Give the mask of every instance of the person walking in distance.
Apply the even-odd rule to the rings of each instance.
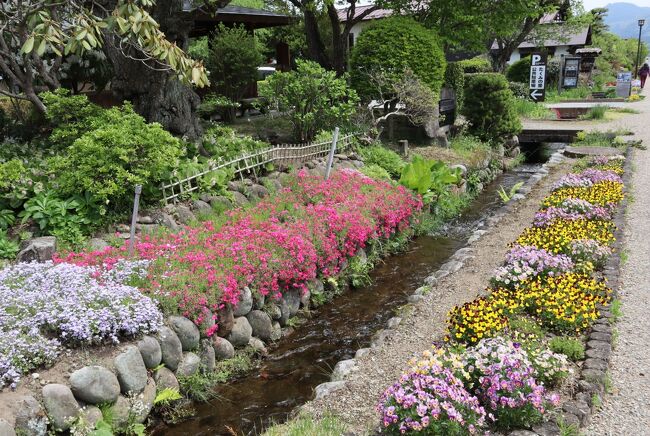
[[[643,90],[646,81],[648,77],[650,74],[650,68],[648,64],[649,63],[644,63],[644,64],[639,71],[639,75],[641,82],[641,87]]]

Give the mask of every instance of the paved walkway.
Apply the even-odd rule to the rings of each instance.
[[[650,435],[650,237],[650,218],[648,214],[650,210],[650,151],[634,150],[634,172],[632,182],[632,201],[627,212],[626,241],[626,254],[623,259],[628,258],[622,269],[620,294],[623,316],[616,326],[619,334],[612,360],[610,371],[612,384],[611,395],[606,395],[601,410],[595,414],[592,423],[584,433],[595,436],[624,435],[629,436],[643,436]],[[634,105],[635,109],[643,112],[639,114],[631,114],[606,125],[608,129],[627,128],[635,132],[634,139],[642,139],[645,145],[650,146],[650,97]]]

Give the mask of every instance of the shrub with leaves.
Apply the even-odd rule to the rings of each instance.
[[[462,111],[470,123],[470,132],[482,139],[488,141],[500,141],[517,134],[521,131],[522,126],[516,111],[514,96],[510,90],[507,81],[503,75],[495,73],[484,73],[468,76],[465,89],[465,101]]]
[[[451,62],[447,64],[445,74],[444,85],[454,90],[456,95],[457,111],[463,106],[464,98],[464,87],[465,79],[462,65],[457,62]]]
[[[403,17],[392,17],[375,21],[361,33],[353,48],[350,61],[352,74],[351,78],[352,84],[362,98],[368,100],[379,97],[372,81],[372,76],[378,72],[382,72],[387,75],[390,83],[399,83],[406,69],[412,71],[414,75],[434,92],[438,93],[444,81],[446,63],[440,40],[432,30],[426,28],[411,18]]]
[[[282,111],[288,112],[293,129],[294,138],[299,141],[311,141],[320,130],[332,130],[336,125],[346,122],[354,112],[358,99],[356,92],[347,87],[347,77],[337,77],[335,72],[326,70],[316,63],[309,61],[297,61],[297,67],[293,71],[273,74],[260,84],[259,94],[268,99],[271,105]]]
[[[507,79],[511,82],[523,83],[528,84],[530,76],[531,57],[526,57],[517,61],[510,65],[506,72]]]
[[[127,104],[121,107],[116,107],[103,111],[100,116],[91,119],[91,129],[77,139],[67,149],[66,153],[51,159],[52,168],[57,174],[57,182],[60,192],[66,195],[74,195],[88,191],[103,207],[117,211],[126,209],[131,202],[134,186],[140,184],[144,186],[146,196],[149,200],[165,175],[178,164],[179,157],[183,154],[183,143],[166,131],[157,123],[148,124],[141,116],[135,113],[131,105]]]
[[[458,183],[461,178],[461,170],[458,168],[452,170],[447,164],[441,161],[423,159],[420,155],[415,155],[412,161],[403,168],[399,183],[423,196],[425,203],[430,203],[449,193],[449,185]]]
[[[359,153],[364,161],[365,165],[375,165],[380,167],[386,171],[392,178],[397,179],[399,178],[405,165],[404,161],[399,154],[381,145],[372,145],[372,146],[360,148]]]

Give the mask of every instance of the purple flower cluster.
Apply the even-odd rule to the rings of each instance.
[[[607,260],[612,255],[612,249],[601,244],[598,241],[590,239],[579,239],[571,242],[569,255],[575,263],[590,263],[597,269],[603,268]]]
[[[156,331],[162,325],[162,315],[155,303],[136,288],[122,284],[114,280],[127,280],[139,266],[125,267],[122,272],[97,278],[99,272],[92,267],[86,267],[63,263],[56,265],[49,263],[22,263],[0,270],[0,387],[8,383],[15,387],[20,375],[42,364],[50,362],[59,354],[62,345],[95,344],[108,340],[117,343],[120,336],[129,336]]]
[[[532,246],[525,246],[515,245],[507,252],[505,265],[497,269],[492,280],[493,285],[513,289],[519,282],[539,276],[552,276],[564,273],[573,269],[574,265],[568,256],[561,254],[553,254],[545,250]]]
[[[579,220],[583,219],[590,220],[601,220],[606,221],[611,220],[613,205],[606,207],[595,205],[585,200],[574,198],[565,199],[559,206],[552,206],[535,214],[534,225],[537,227],[544,227],[550,224],[557,219],[566,220]]]
[[[563,188],[571,188],[590,187],[595,184],[607,181],[622,183],[622,178],[612,171],[589,168],[578,174],[576,173],[570,173],[564,176],[553,185],[552,189],[557,190]]]
[[[560,398],[556,395],[547,395],[544,386],[539,384],[535,377],[535,369],[522,347],[504,338],[498,337],[481,340],[474,348],[466,352],[466,364],[471,370],[476,384],[475,391],[478,397],[485,406],[487,410],[501,427],[524,426],[538,420],[548,404],[558,405]]]
[[[480,404],[477,398],[468,392],[461,381],[450,370],[434,364],[428,367],[406,373],[401,377],[399,381],[386,390],[381,399],[377,409],[381,415],[383,427],[389,432],[397,433],[416,432],[425,432],[429,434],[476,434],[485,423],[485,410]]]

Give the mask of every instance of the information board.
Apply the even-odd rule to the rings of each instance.
[[[547,54],[536,52],[531,55],[530,79],[529,84],[529,95],[532,100],[536,102],[543,102],[545,98],[546,75],[547,61]]]
[[[562,88],[574,88],[578,86],[580,69],[581,58],[566,58],[564,63],[563,74],[563,79]]]

